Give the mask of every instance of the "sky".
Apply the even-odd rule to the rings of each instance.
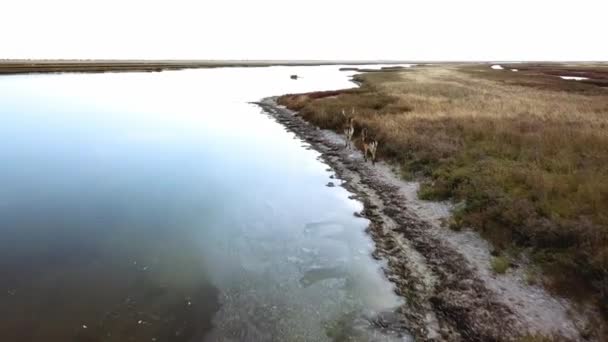
[[[608,14],[608,1],[602,0],[419,0],[415,1],[405,0],[243,0],[213,1],[175,0],[170,1],[140,0],[42,0],[2,0],[0,23],[0,59],[204,59],[389,60],[608,60],[608,29],[605,25]]]

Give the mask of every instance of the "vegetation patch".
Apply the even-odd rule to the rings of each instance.
[[[494,257],[491,261],[491,267],[493,271],[497,274],[505,274],[508,269],[510,265],[509,261],[506,257],[500,256],[497,257]]]
[[[341,132],[346,122],[341,110],[354,117],[357,131],[365,127],[379,143],[378,156],[400,166],[401,173],[410,179],[417,178],[424,181],[419,194],[424,199],[451,199],[462,204],[449,224],[451,228],[473,227],[492,242],[498,252],[515,247],[528,252],[544,274],[545,285],[561,294],[573,296],[573,289],[583,288],[608,311],[608,167],[608,94],[606,90],[593,84],[565,80],[523,65],[518,65],[519,72],[492,69],[488,66],[471,65],[453,66],[442,65],[418,67],[402,71],[368,73],[358,77],[361,88],[333,93],[329,96],[287,95],[280,98],[279,103],[296,110],[307,120],[321,127]],[[604,74],[602,69],[595,71],[595,75]],[[594,72],[585,66],[587,74]]]

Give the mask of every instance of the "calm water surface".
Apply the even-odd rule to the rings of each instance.
[[[363,231],[369,222],[352,215],[363,208],[342,187],[325,187],[332,173],[304,143],[250,103],[266,96],[295,92],[352,87],[346,73],[338,71],[339,66],[314,67],[233,68],[152,73],[0,76],[0,341],[257,341],[392,340],[398,338],[371,328],[368,319],[379,312],[390,311],[401,303],[371,257],[372,241]],[[288,79],[292,73],[303,77],[296,81]]]

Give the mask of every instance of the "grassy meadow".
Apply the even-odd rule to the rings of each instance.
[[[345,123],[341,110],[354,111],[357,134],[364,126],[379,142],[379,158],[399,167],[404,178],[423,181],[419,194],[422,198],[436,200],[451,199],[459,204],[449,225],[453,230],[471,226],[492,242],[498,253],[516,256],[523,252],[541,269],[538,280],[557,293],[572,296],[583,293],[579,300],[594,300],[608,308],[608,90],[590,82],[568,81],[526,65],[510,66],[525,71],[492,70],[488,65],[465,65],[422,66],[390,72],[371,72],[356,76],[361,88],[341,91],[285,95],[278,102],[300,112],[303,117],[321,127],[341,131]],[[597,66],[600,75],[608,74],[608,66]],[[508,266],[501,264],[493,266],[503,273]]]

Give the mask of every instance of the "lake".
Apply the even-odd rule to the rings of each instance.
[[[327,340],[388,341],[408,339],[374,327],[373,318],[381,312],[390,312],[402,304],[383,274],[381,263],[372,259],[373,243],[365,231],[369,221],[352,215],[363,208],[343,187],[326,187],[333,173],[308,145],[249,102],[273,95],[353,87],[351,72],[340,72],[340,66],[308,67],[221,68],[149,73],[62,74],[0,76],[0,340],[7,341],[323,341]],[[292,73],[301,76],[298,80],[289,79]]]

